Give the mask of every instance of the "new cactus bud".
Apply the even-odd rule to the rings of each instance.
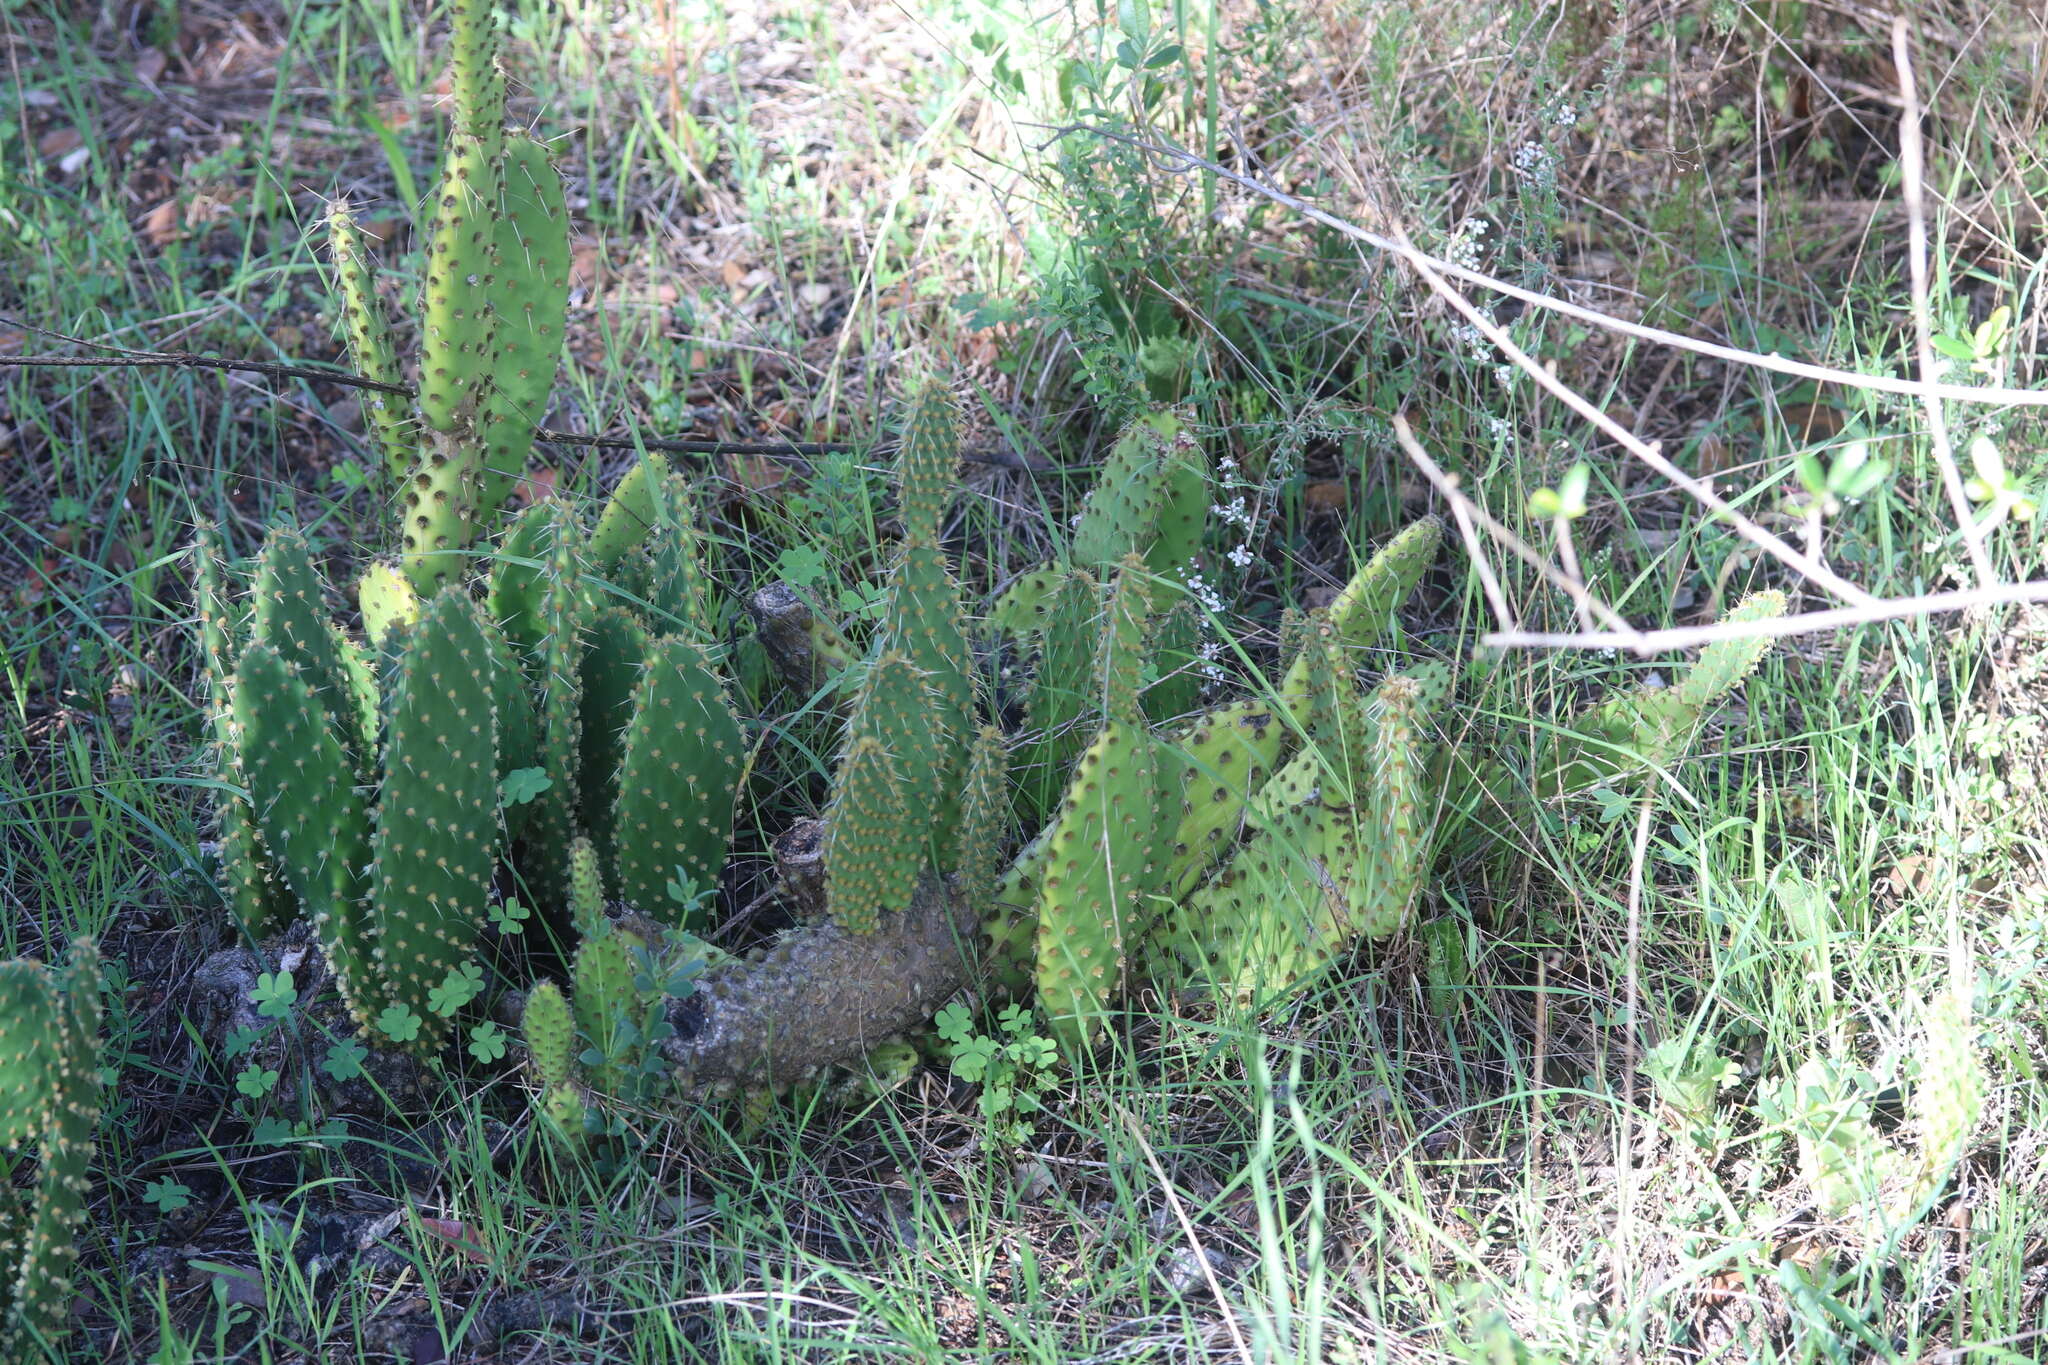
[[[880,740],[872,735],[860,735],[851,742],[835,780],[833,800],[827,814],[825,857],[829,910],[833,920],[855,934],[873,934],[885,912],[906,906],[916,887],[918,871],[924,860],[924,840],[906,837],[911,810]]]
[[[545,1091],[566,1085],[575,1077],[575,1025],[568,1002],[558,985],[548,981],[539,983],[528,994],[521,1018],[521,1027],[536,1078]]]
[[[971,906],[986,906],[994,897],[1003,865],[1002,856],[1010,836],[1011,818],[1006,769],[1006,746],[1001,731],[992,726],[982,726],[971,750],[961,808],[960,833],[957,843],[957,861],[963,896]]]
[[[631,1040],[637,1040],[645,1006],[634,984],[634,965],[626,936],[615,930],[609,929],[584,938],[574,957],[572,1003],[578,1027],[597,1057],[589,1072],[592,1084],[603,1094],[621,1094],[625,1077],[623,1053]]]
[[[1702,710],[1725,697],[1753,672],[1771,646],[1769,637],[1759,636],[1715,641],[1703,647],[1697,660],[1678,678],[1676,693],[1687,706]],[[1749,595],[1723,618],[1725,623],[1742,624],[1782,617],[1788,604],[1784,593],[1776,590],[1766,590]]]
[[[570,862],[568,874],[571,918],[577,933],[586,938],[600,934],[607,928],[604,891],[597,851],[589,839],[580,836],[571,841],[569,852]]]
[[[1947,990],[1929,1001],[1923,1016],[1925,1032],[1919,1056],[1919,1079],[1912,1092],[1913,1107],[1920,1130],[1924,1186],[1938,1184],[1964,1153],[1984,1108],[1984,1074],[1977,1052],[1968,994]]]

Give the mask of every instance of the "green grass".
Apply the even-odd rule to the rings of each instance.
[[[1636,792],[1516,829],[1430,886],[1427,933],[1364,952],[1299,999],[1255,1019],[1205,1006],[1143,1011],[1053,1097],[1025,1151],[988,1144],[972,1091],[932,1064],[883,1097],[722,1105],[633,1121],[645,1147],[616,1172],[577,1167],[500,1126],[521,1108],[516,1057],[410,1103],[401,1122],[352,1114],[353,1144],[256,1143],[248,1119],[305,1117],[302,1096],[237,1096],[244,1059],[206,1055],[184,1017],[191,971],[236,936],[211,893],[185,551],[194,519],[220,521],[238,554],[287,517],[341,563],[380,536],[375,492],[335,473],[372,463],[339,386],[182,370],[22,369],[0,376],[0,584],[5,584],[0,948],[48,956],[82,933],[109,949],[111,1107],[102,1128],[75,1357],[195,1362],[365,1357],[450,1339],[509,1302],[534,1330],[495,1349],[533,1361],[1004,1359],[2026,1361],[2042,1354],[2048,969],[2048,628],[2037,611],[1876,627],[1782,645],[1655,796],[1642,878],[1631,895]],[[1157,97],[1063,98],[1056,52],[1127,78],[1086,5],[1041,28],[969,0],[902,13],[791,3],[745,19],[708,4],[632,10],[523,0],[514,19],[517,110],[560,143],[587,243],[554,426],[851,440],[876,430],[905,372],[949,365],[971,391],[969,445],[1009,445],[1084,467],[1147,387],[1187,398],[1213,453],[1236,457],[1262,521],[1247,568],[1215,567],[1232,641],[1269,663],[1281,605],[1330,586],[1428,499],[1387,435],[1397,406],[1489,510],[1546,547],[1524,504],[1584,458],[1594,510],[1573,529],[1592,587],[1639,625],[1688,622],[1780,572],[1447,333],[1421,286],[1271,207],[1038,128],[1095,107],[1365,219],[1389,212],[1436,250],[1466,215],[1486,216],[1485,268],[1687,331],[1846,365],[1897,366],[1909,329],[1890,161],[1889,40],[1816,8],[1765,6],[1723,28],[1708,5],[1633,6],[1626,31],[1540,7],[1159,8],[1140,47],[1223,54],[1162,64]],[[306,362],[338,353],[309,227],[329,191],[405,220],[436,165],[439,31],[412,0],[259,7],[248,33],[184,6],[158,101],[132,75],[141,49],[52,5],[6,12],[18,99],[0,132],[0,344],[19,352],[80,351],[23,326],[122,345]],[[1897,477],[1826,527],[1830,563],[1877,592],[1931,589],[1961,559],[1914,407],[1629,348],[1552,319],[1521,318],[1520,344],[1796,541],[1794,454],[1841,443],[1786,414],[1817,398],[1876,436]],[[1942,229],[1937,326],[2038,309],[2041,31],[2018,13],[1978,30],[1958,8],[1918,18]],[[1818,1207],[1792,1132],[1760,1103],[1811,1058],[1833,1058],[1900,1094],[1875,1124],[1886,1145],[1911,1154],[1923,1007],[1961,952],[1974,977],[1986,1099],[1965,1162],[1904,1226],[1874,1229]],[[885,462],[854,453],[775,494],[719,469],[716,529],[736,581],[799,567],[829,599],[880,579]],[[1525,736],[1669,660],[1472,652],[1488,613],[1466,559],[1451,552],[1404,620],[1403,650],[1466,660],[1454,734]],[[953,528],[969,587],[985,593],[1042,556],[1083,480],[972,465]],[[757,798],[770,815],[815,808],[834,739],[816,715],[791,723]],[[312,1275],[304,1222],[396,1215],[380,1252]],[[1570,604],[1497,556],[1524,624],[1572,629]],[[550,447],[539,458],[579,493],[605,488],[627,460]],[[2006,460],[2038,484],[2041,423],[2000,414]],[[1993,538],[2009,578],[2042,573],[2039,531],[2014,525]],[[1798,118],[1797,68],[1758,36],[1770,16],[1825,78]],[[167,198],[195,206],[179,240],[152,240],[145,215]],[[93,154],[66,172],[36,144],[74,127]],[[2031,338],[2012,348],[2008,383],[2039,384]],[[1191,348],[1191,363],[1146,370],[1144,342]],[[142,1200],[164,1178],[193,1200],[176,1214]],[[1556,178],[1514,172],[1525,143],[1555,160]]]

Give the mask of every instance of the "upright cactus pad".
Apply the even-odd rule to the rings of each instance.
[[[1152,915],[1146,899],[1154,890],[1160,870],[1161,767],[1152,740],[1141,728],[1111,720],[1080,758],[1057,820],[1049,832],[1037,905],[1036,986],[1052,1027],[1070,1047],[1086,1046],[1104,1009],[1121,985],[1126,936]]]
[[[38,1133],[46,1117],[54,1085],[56,1039],[53,1030],[56,1013],[56,993],[50,973],[41,963],[24,958],[0,962],[0,1148],[10,1148]]]
[[[469,963],[477,934],[485,921],[497,848],[497,775],[496,728],[485,631],[466,595],[450,588],[428,603],[403,658],[395,689],[381,797],[376,813],[368,898],[376,916],[374,952],[381,988],[422,1022],[411,1044],[423,1052],[436,1049],[447,1033],[446,1013],[435,1004],[434,991]]]
[[[924,861],[924,841],[907,837],[911,811],[889,755],[878,738],[866,733],[855,737],[842,760],[828,814],[824,854],[830,915],[835,922],[854,934],[874,934],[884,913],[908,904]]]
[[[101,1106],[98,1057],[100,975],[96,950],[83,940],[72,947],[65,969],[56,974],[33,962],[0,965],[0,1006],[10,1010],[9,1032],[35,1027],[44,1037],[31,1056],[18,1049],[0,1053],[0,1079],[20,1082],[39,1098],[34,1119],[10,1128],[5,1145],[14,1146],[33,1136],[40,1144],[40,1177],[26,1198],[10,1190],[10,1224],[0,1242],[0,1357],[12,1362],[57,1358],[71,1312],[77,1234],[84,1221],[93,1136]],[[0,1036],[0,1049],[13,1047],[12,1040]],[[43,978],[40,986],[27,985],[31,975]],[[23,1074],[33,1065],[38,1075]]]
[[[666,459],[660,452],[650,451],[621,477],[601,511],[586,548],[590,564],[601,572],[615,568],[629,551],[644,542],[657,521],[656,500],[670,471]]]
[[[495,5],[488,0],[454,0],[452,7],[451,44],[451,81],[454,110],[453,126],[458,134],[485,140],[487,152],[495,161],[504,129],[506,92],[503,74],[497,64],[498,18]]]
[[[970,905],[985,906],[993,899],[1002,869],[1003,851],[1009,842],[1012,817],[1006,770],[1006,747],[1001,731],[992,726],[983,726],[972,745],[960,810],[960,832],[956,842],[958,871],[964,896]]]
[[[618,895],[643,913],[688,929],[666,892],[670,882],[680,876],[701,886],[715,885],[725,860],[747,755],[744,731],[703,648],[684,639],[669,636],[652,646],[634,692],[614,812]]]
[[[1180,419],[1169,410],[1161,409],[1131,421],[1104,459],[1102,470],[1084,501],[1074,535],[1071,558],[1073,564],[1099,571],[1111,567],[1132,552],[1146,553],[1156,539],[1168,494],[1165,476]]]
[[[1769,637],[1757,636],[1714,641],[1703,647],[1697,660],[1684,671],[1676,685],[1677,695],[1686,706],[1702,710],[1724,698],[1754,671],[1771,646]],[[1779,590],[1766,590],[1749,595],[1722,618],[1725,624],[1744,624],[1781,617],[1787,608],[1786,595]]]
[[[958,456],[958,416],[951,394],[939,382],[926,382],[910,400],[897,460],[900,508],[906,542],[938,545],[942,519],[955,487]]]
[[[600,861],[595,847],[588,838],[578,837],[571,842],[568,878],[570,893],[570,914],[578,934],[587,938],[606,930],[605,900]]]
[[[575,1045],[575,1025],[568,1002],[558,985],[551,981],[537,984],[528,994],[521,1018],[521,1028],[537,1078],[545,1090],[570,1082],[574,1075]]]
[[[947,786],[957,781],[965,756],[973,714],[973,683],[970,654],[961,617],[958,588],[949,575],[943,553],[936,545],[912,541],[904,545],[894,571],[884,630],[884,650],[899,650],[919,676],[928,711],[926,743],[934,750],[936,779]]]
[[[534,655],[535,685],[538,694],[537,759],[551,785],[533,802],[526,837],[535,854],[527,865],[545,903],[560,904],[566,892],[565,877],[570,842],[579,832],[582,731],[582,675],[585,610],[580,567],[580,549],[573,516],[566,507],[555,507],[546,554],[547,569],[542,580],[538,628],[544,631]]]
[[[579,799],[578,827],[592,839],[602,867],[610,867],[614,859],[613,817],[629,723],[633,720],[635,692],[649,645],[646,630],[623,609],[608,606],[592,614],[584,637],[581,669],[580,762],[577,780]]]
[[[375,287],[374,272],[354,219],[345,204],[336,204],[328,218],[330,248],[341,296],[343,320],[351,363],[361,376],[381,383],[395,385],[404,383],[387,315]],[[412,429],[410,401],[402,395],[379,390],[362,390],[361,401],[369,425],[377,437],[394,483],[405,478],[415,457],[415,434]]]
[[[312,691],[352,762],[365,758],[366,742],[355,719],[358,713],[345,663],[322,601],[322,587],[304,539],[295,532],[279,528],[269,536],[260,555],[252,591],[253,615],[252,640],[273,649]]]
[[[313,918],[351,1014],[362,1024],[374,1019],[386,1004],[373,973],[374,937],[360,904],[364,868],[370,858],[368,816],[356,792],[354,771],[335,737],[326,709],[275,648],[258,640],[244,650],[236,675],[234,709],[241,740],[241,764],[249,782],[257,827],[302,908]]]
[[[496,283],[490,296],[494,319],[490,388],[482,405],[481,440],[485,451],[481,506],[488,511],[502,504],[514,483],[524,475],[535,432],[542,423],[562,353],[568,293],[569,253],[568,215],[561,178],[540,142],[518,135],[505,144],[500,181],[503,209],[494,222],[493,254]]]
[[[1406,600],[1439,551],[1442,538],[1442,522],[1432,517],[1411,524],[1381,548],[1351,579],[1324,612],[1324,619],[1337,645],[1348,653],[1365,649],[1386,632],[1398,607]],[[1293,654],[1280,688],[1281,701],[1298,725],[1307,725],[1306,707],[1311,670],[1322,664],[1305,651]]]
[[[1168,893],[1177,899],[1196,887],[1209,870],[1238,842],[1247,803],[1268,778],[1282,753],[1288,735],[1270,706],[1255,698],[1236,701],[1204,715],[1180,732],[1170,750],[1184,767],[1183,798],[1169,853]]]
[[[429,428],[453,434],[470,426],[481,414],[494,353],[496,316],[490,305],[496,280],[494,227],[500,204],[499,164],[479,137],[458,132],[448,138],[443,176],[435,198],[426,284],[419,397],[420,411]]]
[[[650,492],[654,518],[646,543],[648,607],[657,633],[679,635],[707,644],[717,637],[721,611],[708,567],[705,534],[699,529],[697,503],[684,476],[672,473]]]

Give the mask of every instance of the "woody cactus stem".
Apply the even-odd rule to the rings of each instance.
[[[12,1363],[64,1359],[60,1349],[70,1315],[77,1232],[84,1219],[93,1133],[100,1114],[101,1090],[98,1074],[100,963],[92,943],[83,940],[72,947],[65,968],[55,972],[37,961],[21,959],[0,963],[0,1147],[14,1149],[33,1139],[40,1148],[40,1177],[31,1191],[0,1189],[0,1204],[6,1206],[7,1239],[0,1241],[0,1357]]]

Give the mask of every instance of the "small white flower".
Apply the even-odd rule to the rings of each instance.
[[[1227,557],[1231,563],[1241,570],[1247,568],[1253,561],[1254,557],[1247,544],[1241,543],[1229,552]]]

